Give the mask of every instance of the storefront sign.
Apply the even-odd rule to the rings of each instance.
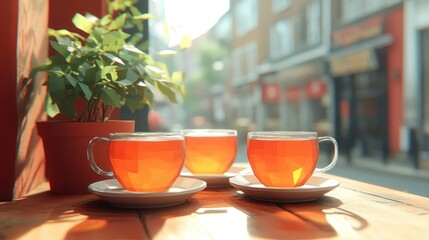
[[[288,81],[288,82],[311,78],[323,74],[323,63],[322,61],[318,61],[308,64],[301,64],[295,67],[286,69],[279,72],[278,77],[282,81]]]
[[[274,103],[279,102],[280,98],[280,85],[277,83],[267,83],[262,85],[262,92],[263,102],[266,103]]]
[[[378,16],[358,24],[350,26],[338,31],[333,32],[333,47],[336,48],[346,47],[355,43],[382,35],[383,31],[383,23],[384,18],[382,16]]]
[[[315,79],[307,83],[306,88],[306,94],[309,99],[318,99],[322,97],[326,92],[327,90],[327,86],[325,82],[323,80],[319,79]]]
[[[378,68],[378,63],[376,59],[375,54],[373,50],[368,49],[359,51],[343,56],[337,57],[332,59],[330,63],[330,71],[333,76],[341,76],[348,75],[356,73],[370,71]]]

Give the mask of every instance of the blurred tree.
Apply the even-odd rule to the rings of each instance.
[[[226,47],[215,41],[205,39],[204,41],[194,44],[194,48],[197,48],[196,60],[199,64],[198,67],[193,69],[187,73],[187,80],[190,80],[186,83],[187,93],[187,97],[184,103],[189,117],[200,115],[209,116],[207,106],[204,102],[210,95],[210,88],[218,83],[223,84],[225,80],[225,70],[223,67],[223,61],[227,56],[228,52]]]

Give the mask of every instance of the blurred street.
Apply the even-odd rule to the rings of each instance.
[[[427,197],[429,197],[429,174],[427,171],[417,170],[413,170],[408,167],[394,166],[389,165],[387,166],[382,165],[379,161],[375,161],[361,160],[360,162],[349,165],[344,157],[340,155],[337,164],[334,169],[328,172],[330,174],[336,175],[364,182],[389,188],[411,193]],[[235,162],[247,162],[246,149],[245,145],[240,145],[238,153]],[[329,157],[321,155],[320,158],[320,167],[323,167]]]

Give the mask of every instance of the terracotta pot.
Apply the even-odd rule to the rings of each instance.
[[[88,194],[88,185],[94,182],[102,180],[106,178],[95,173],[90,167],[88,163],[86,152],[89,141],[96,136],[103,136],[107,137],[109,133],[120,132],[134,132],[134,121],[121,121],[111,120],[107,122],[83,122],[61,121],[49,121],[37,122],[37,130],[43,141],[46,163],[46,173],[49,181],[51,192],[62,194]],[[110,171],[110,165],[108,161],[108,144],[98,144],[94,148],[94,155],[97,162],[104,169]]]

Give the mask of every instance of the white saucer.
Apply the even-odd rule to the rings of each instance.
[[[303,202],[316,200],[328,192],[339,186],[340,183],[336,180],[318,176],[312,176],[304,186],[293,188],[286,188],[266,187],[253,175],[243,175],[234,177],[229,180],[231,185],[237,189],[242,191],[249,197],[257,200],[275,202]]]
[[[240,174],[240,172],[246,169],[246,167],[234,166],[232,166],[226,173],[222,174],[194,174],[190,172],[185,167],[183,171],[179,174],[183,177],[198,179],[206,182],[207,184],[207,188],[214,188],[229,187],[231,186],[229,180],[232,177],[234,177]]]
[[[168,191],[160,192],[133,192],[125,190],[116,179],[105,180],[93,183],[88,186],[88,191],[115,206],[126,208],[155,208],[171,206],[180,204],[184,202],[193,195],[207,187],[204,181],[195,179],[179,177]]]

